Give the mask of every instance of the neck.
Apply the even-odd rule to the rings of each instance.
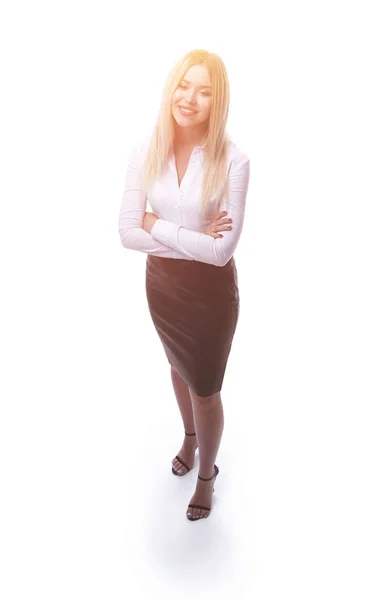
[[[174,144],[178,147],[182,146],[185,147],[189,147],[193,148],[195,146],[202,145],[206,132],[206,128],[197,128],[192,130],[191,128],[182,128],[176,124],[174,132]]]

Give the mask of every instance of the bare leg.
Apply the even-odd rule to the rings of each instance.
[[[195,429],[193,409],[188,385],[182,378],[176,369],[171,366],[171,376],[174,390],[179,407],[184,427],[184,431],[188,433],[195,433]],[[191,469],[194,464],[195,452],[197,445],[197,436],[184,436],[184,441],[181,448],[177,454]],[[188,471],[175,457],[172,462],[174,469],[181,475],[183,475]]]
[[[197,396],[190,388],[190,393],[194,414],[194,418],[199,448],[200,466],[199,471],[199,475],[204,478],[210,478],[214,473],[214,467],[221,440],[224,424],[224,415],[220,392],[208,397],[203,397]],[[215,479],[214,477],[211,481],[204,481],[197,479],[196,490],[190,501],[191,504],[200,504],[204,506],[211,507],[212,495]],[[208,511],[194,508],[188,508],[187,513],[196,518],[208,516]]]

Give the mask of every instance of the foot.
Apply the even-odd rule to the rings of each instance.
[[[207,518],[209,515],[212,502],[212,498],[216,477],[214,477],[210,480],[204,481],[198,478],[197,481],[195,492],[192,497],[189,504],[196,505],[200,505],[205,507],[210,510],[208,510],[188,506],[186,513],[188,520],[196,520],[200,518]]]
[[[182,446],[180,450],[177,455],[190,469],[194,466],[195,454],[196,449],[198,445],[196,435],[185,435],[184,441]],[[185,475],[189,470],[175,457],[172,462],[173,467],[178,475],[181,476]]]

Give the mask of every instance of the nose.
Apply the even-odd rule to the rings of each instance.
[[[193,92],[187,92],[185,99],[188,103],[192,105],[197,103],[196,102],[195,96]]]

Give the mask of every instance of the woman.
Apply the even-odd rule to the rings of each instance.
[[[146,272],[146,292],[150,314],[171,366],[171,378],[184,426],[185,436],[183,444],[173,461],[172,473],[181,477],[190,471],[194,463],[195,449],[199,447],[200,465],[196,488],[187,510],[187,519],[194,520],[207,517],[210,512],[215,480],[219,470],[215,464],[224,425],[223,409],[220,392],[239,312],[239,300],[237,272],[233,255],[242,231],[250,169],[250,160],[229,138],[225,130],[229,104],[229,85],[225,66],[218,56],[203,50],[194,50],[183,56],[171,70],[165,86],[159,115],[152,137],[131,151],[119,221],[120,238],[124,247],[147,253]],[[145,212],[147,199],[155,213]]]

